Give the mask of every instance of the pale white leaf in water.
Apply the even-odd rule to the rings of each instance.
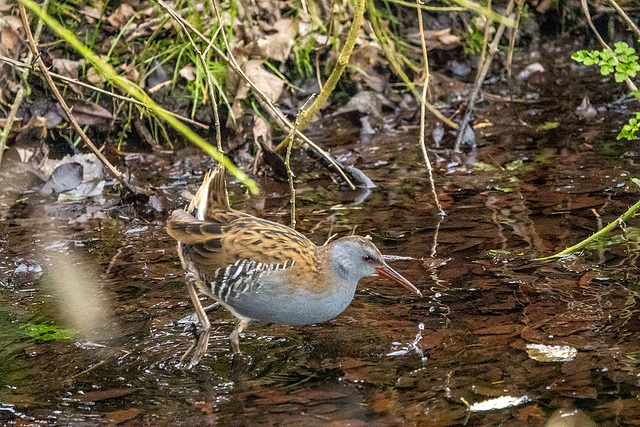
[[[527,402],[530,400],[528,396],[524,396],[520,397],[504,396],[476,403],[468,407],[471,412],[477,412],[493,410],[502,409],[519,405]]]
[[[573,347],[556,345],[552,346],[540,344],[527,344],[527,353],[530,358],[540,362],[563,362],[573,360],[578,353],[577,349]]]

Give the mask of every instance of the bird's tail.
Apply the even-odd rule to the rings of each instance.
[[[221,168],[217,168],[208,172],[205,176],[203,182],[188,206],[187,212],[201,220],[212,220],[216,217],[215,212],[222,210],[230,210],[226,188],[225,173],[225,169]]]

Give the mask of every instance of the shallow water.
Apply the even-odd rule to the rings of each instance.
[[[112,206],[104,219],[69,224],[68,219],[93,208],[89,203],[53,203],[31,194],[17,207],[10,193],[1,202],[4,219],[0,224],[0,421],[14,424],[237,425],[255,424],[312,425],[331,423],[339,425],[544,425],[558,408],[578,408],[599,425],[640,423],[640,372],[637,247],[635,219],[614,233],[617,245],[604,242],[581,256],[549,261],[531,260],[563,250],[616,218],[639,198],[630,178],[638,176],[638,146],[615,142],[615,135],[601,124],[585,125],[565,118],[561,130],[541,131],[503,119],[479,131],[483,142],[468,167],[437,162],[436,183],[446,216],[437,216],[417,142],[417,129],[365,139],[355,144],[341,145],[327,137],[323,142],[338,156],[356,152],[359,166],[379,185],[369,195],[341,190],[327,179],[305,179],[298,184],[297,229],[321,245],[332,233],[370,235],[384,253],[416,258],[391,264],[426,294],[422,300],[396,285],[376,278],[362,279],[353,303],[340,317],[312,326],[252,325],[240,341],[247,358],[233,363],[227,339],[234,326],[232,317],[222,310],[210,313],[213,329],[208,353],[197,367],[185,370],[178,361],[191,342],[191,330],[177,321],[192,313],[174,243],[165,232],[163,215],[150,211],[143,215],[126,205]],[[173,205],[182,206],[181,190],[196,191],[207,164],[189,153],[177,161],[141,156],[128,159],[141,181],[152,175],[168,186],[158,189]],[[285,224],[289,221],[287,185],[261,179],[261,196],[250,198],[238,185],[230,185],[233,206]],[[578,351],[572,361],[541,362],[528,357],[526,344],[569,345]],[[528,397],[515,407],[470,413],[466,405],[502,396]],[[63,330],[74,313],[97,322],[92,332]],[[54,285],[57,275],[70,284],[72,298]]]

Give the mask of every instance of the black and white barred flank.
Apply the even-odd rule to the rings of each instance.
[[[288,260],[281,264],[269,264],[243,259],[242,259],[224,268],[220,268],[215,271],[213,277],[206,277],[205,283],[211,292],[223,301],[227,302],[231,298],[235,298],[241,294],[257,290],[260,286],[262,276],[267,273],[284,270],[291,267],[295,264],[295,260]]]

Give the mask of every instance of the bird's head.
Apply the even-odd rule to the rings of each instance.
[[[369,276],[379,276],[388,278],[395,281],[419,296],[422,297],[421,292],[410,282],[390,267],[385,262],[381,253],[378,249],[369,239],[359,236],[350,236],[341,238],[332,243],[331,264],[335,274],[348,281],[359,281],[361,278]]]

